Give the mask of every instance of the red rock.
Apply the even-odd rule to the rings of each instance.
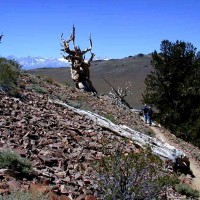
[[[50,191],[52,189],[50,188],[52,187],[41,184],[37,184],[31,183],[29,186],[29,191],[33,193],[37,192],[42,193],[46,193]]]
[[[83,185],[84,187],[84,185],[83,181],[78,181],[77,184],[82,187]]]
[[[95,132],[90,132],[89,135],[90,137],[95,136],[98,134]]]
[[[73,200],[71,198],[65,195],[61,195],[60,198],[60,200]]]
[[[77,172],[79,173],[76,173],[74,177],[75,179],[79,179],[81,177],[81,173]]]
[[[50,200],[60,200],[60,197],[53,192],[49,192],[48,195]]]
[[[6,189],[0,189],[0,194],[9,194],[10,192],[10,190]]]
[[[83,194],[79,196],[74,200],[85,200],[86,195],[85,194]]]
[[[54,174],[57,176],[59,177],[57,178],[62,178],[63,180],[66,176],[66,172],[62,171],[64,172],[58,172]]]
[[[7,188],[8,184],[7,186],[6,182],[1,182],[0,184],[0,188],[3,189]]]
[[[68,183],[66,182],[70,182],[71,178],[67,176],[66,178],[62,179],[62,181]]]
[[[9,189],[14,190],[19,190],[21,187],[21,183],[19,181],[11,180],[13,181],[8,181],[7,184],[9,187]]]
[[[92,182],[89,180],[84,180],[85,185],[86,184],[90,184]]]
[[[85,197],[85,200],[97,200],[93,195],[89,195]]]
[[[69,192],[66,187],[65,185],[61,185],[60,188],[60,192],[63,194],[68,194]]]
[[[18,153],[20,156],[25,157],[27,156],[27,152],[23,149],[15,149],[14,151]]]

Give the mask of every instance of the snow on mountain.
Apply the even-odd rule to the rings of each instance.
[[[21,64],[22,68],[23,69],[27,70],[31,69],[40,68],[53,68],[66,67],[70,67],[71,64],[68,61],[61,57],[62,58],[56,58],[52,57],[48,58],[40,57],[30,57],[32,56],[22,57],[18,58],[14,56],[8,56],[7,59],[10,59],[15,60]],[[109,60],[108,58],[98,57],[93,60]]]
[[[103,57],[99,56],[100,57],[95,57],[94,61],[95,60],[109,60],[111,59],[107,57]]]
[[[21,64],[22,68],[23,69],[27,70],[31,69],[40,68],[52,68],[65,67],[69,67],[70,65],[70,63],[63,58],[57,58],[49,57],[51,58],[35,57],[28,56],[26,57],[22,57],[18,58],[14,56],[9,56],[6,58],[10,59],[15,60]]]

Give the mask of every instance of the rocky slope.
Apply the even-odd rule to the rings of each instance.
[[[152,130],[144,123],[138,115],[125,108],[117,108],[107,96],[96,97],[88,93],[82,93],[73,88],[61,85],[52,81],[52,79],[36,77],[27,73],[23,73],[20,78],[19,86],[20,86],[18,98],[10,97],[2,92],[0,94],[0,150],[10,149],[18,153],[23,157],[27,157],[32,163],[35,174],[30,177],[19,179],[13,170],[0,169],[0,194],[7,194],[14,189],[35,191],[38,190],[44,192],[51,192],[52,199],[74,199],[78,200],[85,199],[89,200],[95,199],[94,194],[97,186],[94,182],[95,170],[91,162],[100,159],[105,155],[111,154],[119,148],[124,149],[124,153],[140,151],[139,147],[131,141],[123,138],[107,129],[101,127],[86,117],[77,114],[67,109],[53,103],[50,103],[49,99],[59,99],[68,104],[85,110],[89,110],[105,117],[117,124],[123,124],[146,134],[153,134]]]
[[[42,182],[54,185],[50,187],[44,186],[45,190],[52,191],[58,194],[67,196],[71,195],[74,198],[84,194],[85,195],[93,194],[95,189],[95,184],[93,183],[94,169],[89,165],[90,161],[102,158],[105,149],[107,154],[111,154],[118,148],[122,148],[125,152],[138,151],[137,147],[133,143],[126,140],[99,126],[87,118],[74,113],[64,108],[49,102],[49,99],[60,99],[76,107],[80,107],[86,110],[90,110],[104,116],[117,123],[121,123],[148,134],[149,128],[144,126],[139,116],[124,109],[120,109],[113,105],[109,99],[105,97],[100,98],[92,96],[91,94],[81,93],[72,88],[63,86],[53,82],[49,79],[42,79],[27,74],[23,74],[20,79],[20,84],[19,98],[10,97],[3,93],[0,94],[0,146],[1,150],[10,149],[18,153],[23,157],[27,157],[32,162],[35,173],[35,177],[31,177],[31,180],[28,179],[18,180],[17,175],[12,172],[5,170],[0,170],[0,175],[2,182],[0,185],[0,193],[8,193],[14,187],[24,189],[34,187],[35,183]]]

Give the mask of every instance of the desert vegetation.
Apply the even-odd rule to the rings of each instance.
[[[190,199],[198,199],[200,196],[199,192],[196,190],[190,187],[186,184],[178,184],[174,187],[176,187],[176,189],[180,194],[185,195]]]
[[[16,95],[17,97],[17,89],[18,85],[17,83],[20,73],[20,69],[21,67],[19,63],[13,60],[5,59],[7,58],[0,57],[0,89],[4,90],[6,92],[11,95],[15,96]]]
[[[49,200],[50,198],[48,194],[47,195],[39,194],[40,193],[35,194],[27,191],[25,192],[26,191],[19,192],[21,191],[14,191],[10,194],[8,195],[1,197],[3,196],[0,196],[0,200]]]
[[[5,150],[0,152],[0,168],[10,169],[14,171],[15,172],[19,173],[20,176],[25,176],[30,175],[33,171],[31,163],[28,159],[24,158],[23,158],[18,154],[10,150]]]
[[[154,199],[160,198],[165,199],[165,193],[169,187],[172,187],[179,182],[176,176],[173,174],[170,175],[168,171],[164,170],[163,161],[156,156],[151,153],[150,149],[146,148],[148,149],[139,153],[135,153],[125,154],[122,150],[118,149],[114,153],[114,154],[104,158],[97,163],[96,168],[98,172],[97,180],[98,190],[98,194],[102,199],[109,200],[125,200],[148,199]]]

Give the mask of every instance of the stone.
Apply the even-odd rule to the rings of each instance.
[[[58,172],[54,174],[59,178],[64,179],[66,176],[66,172],[62,171],[63,172]]]
[[[8,189],[1,189],[0,187],[0,194],[10,194],[10,190]]]
[[[15,180],[10,180],[12,181],[8,181],[7,184],[8,185],[10,190],[16,190],[16,191],[20,189],[21,187],[21,183],[20,182]]]
[[[29,191],[33,193],[37,192],[40,193],[44,194],[52,190],[50,189],[53,187],[41,184],[30,183],[29,187]]]
[[[85,200],[86,195],[85,194],[83,194],[79,196],[74,200]]]
[[[85,200],[98,200],[94,197],[96,196],[90,195],[89,195],[85,197]]]
[[[60,188],[61,195],[62,194],[69,194],[69,190],[67,189],[65,185],[61,185]]]

